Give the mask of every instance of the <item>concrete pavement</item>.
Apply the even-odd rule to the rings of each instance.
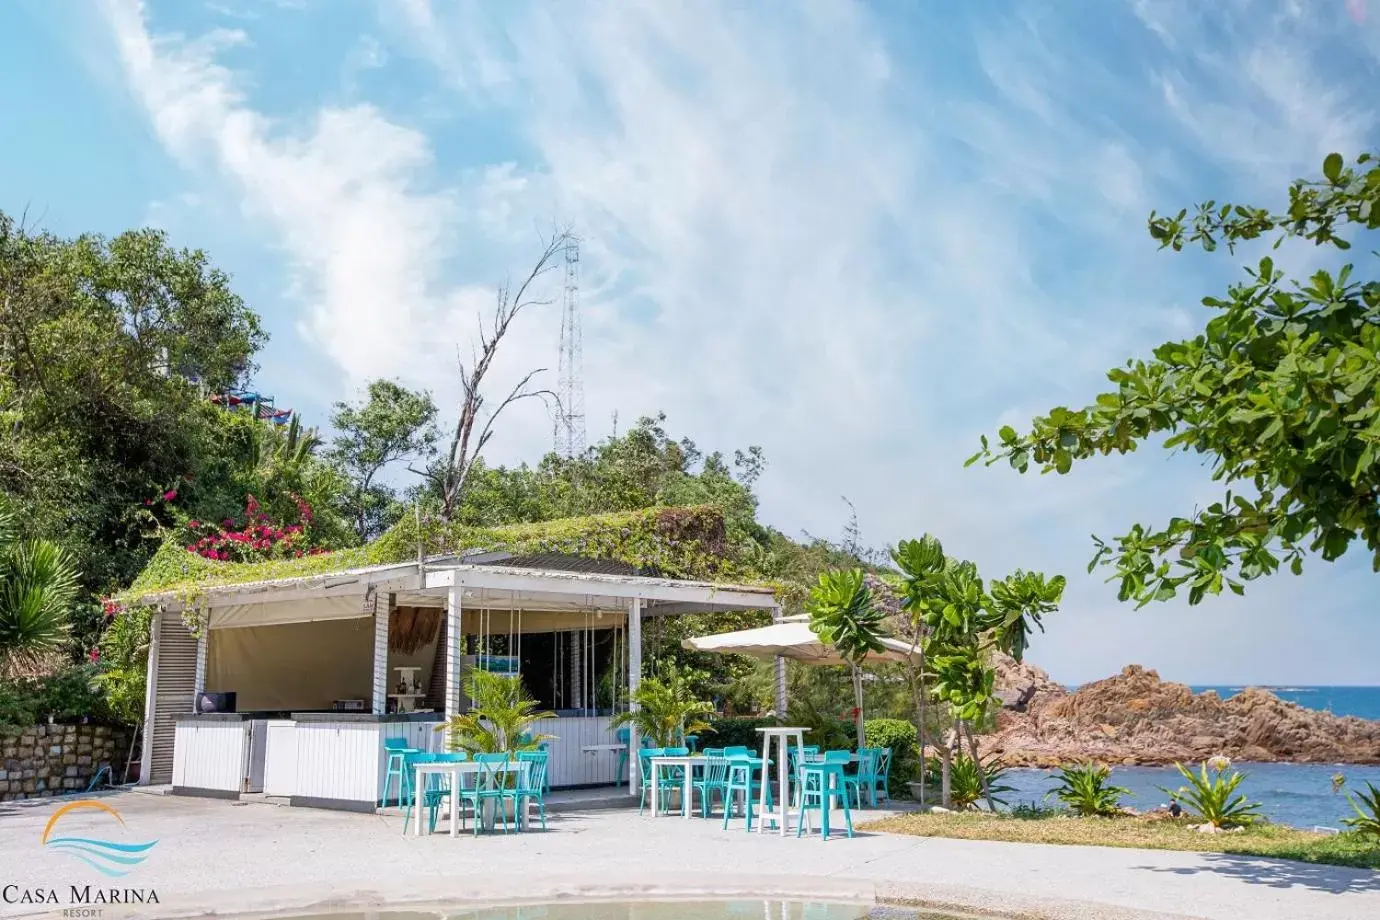
[[[159,841],[146,863],[114,881],[39,842],[55,802],[7,803],[0,807],[0,885],[56,889],[63,898],[71,885],[153,889],[160,903],[106,908],[102,917],[161,917],[439,904],[539,900],[557,897],[694,896],[802,897],[819,900],[898,899],[951,908],[1063,920],[1189,917],[1210,920],[1355,920],[1380,917],[1380,873],[1226,855],[932,839],[876,834],[820,841],[744,833],[739,822],[725,832],[718,821],[639,818],[633,810],[595,811],[552,816],[549,831],[507,835],[415,838],[401,834],[401,818],[120,792],[104,797],[127,823],[123,832],[103,813],[90,809],[63,817],[63,831]],[[54,906],[0,902],[0,918],[55,913]]]

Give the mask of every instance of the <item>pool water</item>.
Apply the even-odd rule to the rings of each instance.
[[[312,915],[282,920],[758,920],[912,920],[956,920],[949,916],[903,908],[853,903],[768,900],[720,901],[566,902],[547,904],[452,909],[434,912],[408,911]]]

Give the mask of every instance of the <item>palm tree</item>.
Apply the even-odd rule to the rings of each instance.
[[[618,727],[629,725],[636,727],[639,735],[651,739],[653,746],[660,748],[682,746],[686,735],[706,730],[710,726],[701,718],[713,712],[712,703],[695,699],[688,686],[668,667],[660,677],[644,678],[630,698],[637,708],[616,714],[611,725]]]
[[[855,700],[855,719],[858,748],[865,747],[861,663],[869,654],[884,651],[885,647],[880,640],[885,633],[885,613],[875,605],[861,569],[827,571],[821,573],[806,602],[812,631],[837,651],[851,665]]]
[[[55,544],[44,540],[20,539],[17,514],[0,495],[0,677],[30,676],[40,674],[54,666],[69,635],[69,618],[79,590],[76,570],[66,553]]]
[[[552,737],[547,735],[532,735],[528,730],[534,721],[554,717],[554,713],[538,711],[538,702],[527,694],[520,677],[493,673],[476,668],[471,670],[467,690],[471,705],[470,712],[454,716],[435,730],[446,732],[449,749],[477,753],[511,753],[535,749]]]

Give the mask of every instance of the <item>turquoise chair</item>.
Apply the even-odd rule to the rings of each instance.
[[[507,801],[513,801],[516,810],[517,791],[515,787],[510,788],[508,781],[509,771],[505,768],[510,759],[507,753],[481,753],[474,756],[473,760],[481,766],[475,775],[475,783],[472,787],[462,788],[458,793],[462,802],[470,805],[474,815],[474,835],[478,834],[482,820],[482,808],[488,804],[496,808],[505,833],[510,829],[505,807]]]
[[[546,830],[545,806],[544,799],[548,786],[548,751],[541,750],[517,752],[517,760],[528,764],[526,772],[521,778],[515,792],[518,810],[514,812],[516,818],[522,814],[521,808],[534,802],[538,805],[542,831]]]
[[[819,825],[822,838],[827,840],[830,835],[830,813],[836,799],[840,802],[844,813],[847,835],[850,839],[854,836],[849,805],[849,796],[844,768],[851,760],[848,751],[831,751],[825,753],[822,761],[802,763],[800,771],[801,787],[800,814],[797,827],[797,837],[802,836],[812,807],[819,811]]]
[[[858,750],[858,768],[856,772],[845,776],[846,786],[852,793],[858,808],[862,809],[862,795],[865,788],[868,792],[869,806],[875,808],[877,804],[876,785],[879,779],[878,771],[879,753],[877,749],[864,747]]]
[[[721,757],[726,756],[724,748],[705,748],[703,754],[707,757],[719,756]]]
[[[394,804],[400,806],[404,797],[410,798],[411,777],[404,767],[404,757],[410,753],[418,753],[419,749],[412,747],[406,738],[390,737],[383,740],[383,745],[387,755],[385,781],[380,805],[386,808],[390,789],[394,777],[398,777],[398,786]]]
[[[756,771],[764,766],[761,759],[745,755],[727,756],[728,768],[724,794],[724,810],[723,829],[727,829],[737,801],[742,801],[746,829],[751,831],[754,804],[761,792],[762,781],[756,777]],[[769,782],[766,791],[768,809],[774,808],[773,793]]]
[[[878,792],[886,801],[890,802],[889,787],[889,777],[893,753],[890,747],[879,748],[880,756],[878,768],[879,778]]]
[[[639,760],[641,785],[639,807],[639,815],[642,815],[645,808],[649,802],[652,788],[652,767],[650,762],[652,757],[664,755],[665,750],[657,748],[645,748],[638,752]],[[667,781],[659,783],[662,800],[658,805],[663,810],[669,809],[669,795],[672,790],[672,784],[668,777]]]
[[[429,810],[428,823],[428,831],[434,831],[437,820],[437,814],[440,803],[448,793],[447,777],[434,774],[427,776],[427,786],[420,791],[423,797],[422,805]],[[465,754],[453,755],[414,751],[404,755],[403,769],[412,774],[418,764],[440,762],[454,758],[464,759]],[[418,791],[409,782],[407,799],[399,804],[404,810],[404,821],[403,834],[407,833],[415,804],[415,795]]]
[[[753,756],[753,751],[745,746],[731,746],[724,748],[724,756],[733,757],[749,757]]]
[[[700,774],[700,778],[692,783],[692,789],[699,791],[702,816],[707,819],[710,815],[711,797],[717,792],[726,809],[727,805],[727,785],[729,760],[720,753],[712,754],[706,752],[704,765]]]

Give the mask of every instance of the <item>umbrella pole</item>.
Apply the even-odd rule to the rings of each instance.
[[[863,711],[863,693],[860,667],[855,663],[851,665],[855,702],[855,722],[857,745],[859,749],[865,747],[865,735]]]

